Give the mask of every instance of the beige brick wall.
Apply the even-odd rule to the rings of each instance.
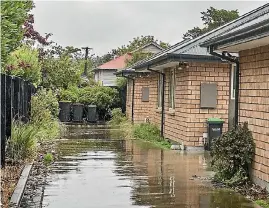
[[[225,120],[224,131],[227,130],[228,124],[229,80],[229,73],[230,67],[228,64],[210,63],[191,63],[187,69],[181,70],[176,70],[175,110],[174,116],[169,113],[169,105],[168,101],[169,91],[169,69],[165,70],[166,77],[165,90],[165,117],[164,136],[175,141],[181,142],[184,141],[184,144],[188,146],[202,146],[202,139],[203,133],[207,132],[206,125],[206,119],[210,117],[217,117]],[[148,116],[151,122],[158,125],[160,128],[161,112],[156,110],[157,106],[157,74],[152,73],[149,77],[136,78],[135,83],[135,93],[134,118],[135,122],[143,122],[146,117]],[[200,84],[204,82],[208,83],[212,82],[216,82],[218,87],[217,108],[215,109],[200,109]],[[150,97],[149,102],[142,102],[141,99],[142,94],[141,91],[143,86],[145,87],[149,87]],[[128,118],[131,118],[131,98],[127,100],[127,110]]]
[[[239,121],[243,122],[247,121],[250,129],[253,133],[254,138],[256,145],[256,152],[254,160],[253,169],[253,175],[264,181],[269,182],[269,45],[263,47],[259,47],[254,49],[242,51],[240,53],[240,70],[241,74],[240,83],[240,102],[239,106],[240,112],[240,116]]]

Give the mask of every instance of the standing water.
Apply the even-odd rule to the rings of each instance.
[[[83,139],[80,139],[78,135],[67,140],[60,141],[58,149],[61,158],[51,166],[52,170],[47,179],[48,184],[45,186],[42,207],[57,208],[129,208],[133,207],[184,208],[232,208],[255,207],[252,203],[240,195],[230,191],[220,190],[214,190],[204,181],[200,180],[195,176],[208,177],[211,173],[207,168],[208,156],[206,153],[180,153],[175,151],[163,150],[154,148],[145,143],[132,140],[123,140],[99,139],[91,140],[92,136],[84,134]]]

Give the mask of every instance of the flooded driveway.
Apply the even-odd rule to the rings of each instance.
[[[183,208],[231,208],[254,207],[251,203],[241,196],[232,192],[221,190],[212,190],[205,181],[199,180],[192,177],[193,175],[205,177],[212,174],[207,167],[208,157],[207,153],[181,153],[174,151],[166,151],[154,148],[146,143],[132,140],[126,141],[122,140],[98,139],[93,141],[90,134],[87,138],[82,139],[71,137],[73,139],[63,140],[59,145],[60,159],[51,166],[52,170],[47,179],[48,183],[45,187],[42,207],[57,208],[73,208],[77,207],[82,208],[114,208],[149,207],[168,208],[172,207]]]

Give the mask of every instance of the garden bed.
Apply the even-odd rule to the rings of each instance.
[[[3,208],[5,208],[9,207],[9,202],[13,193],[15,189],[20,176],[25,164],[23,163],[19,163],[15,164],[7,164],[5,168],[1,169],[1,201]]]

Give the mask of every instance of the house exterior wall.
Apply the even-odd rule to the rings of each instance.
[[[190,63],[188,68],[181,70],[176,70],[175,106],[174,114],[169,111],[169,105],[168,101],[169,91],[169,69],[164,70],[166,75],[165,90],[165,118],[164,135],[165,137],[178,142],[184,142],[184,145],[189,146],[193,146],[200,147],[204,145],[202,140],[203,134],[207,132],[207,128],[206,119],[212,117],[217,117],[222,119],[225,121],[223,130],[226,131],[228,128],[228,117],[229,91],[229,77],[230,65],[221,63]],[[152,73],[147,77],[135,78],[135,90],[134,113],[134,123],[144,122],[148,116],[150,122],[160,126],[161,118],[161,110],[157,108],[157,85],[158,75]],[[201,83],[213,83],[211,82],[217,83],[217,105],[216,109],[200,109],[200,87]],[[149,87],[149,102],[141,102],[142,91],[142,87]],[[129,89],[127,95],[127,115],[131,120],[131,97]]]
[[[102,86],[116,86],[116,79],[117,79],[116,75],[113,74],[118,70],[109,69],[111,70],[102,70],[100,69],[95,71],[95,80],[96,82],[100,82],[104,85]]]
[[[142,52],[149,53],[149,52],[152,53],[158,53],[162,51],[162,50],[153,45],[150,45],[142,49]]]
[[[255,182],[261,185],[266,185],[269,190],[269,45],[265,46],[243,51],[240,51],[240,70],[241,74],[240,79],[239,106],[240,111],[239,112],[239,122],[248,122],[249,129],[252,131],[256,146],[252,175]]]

